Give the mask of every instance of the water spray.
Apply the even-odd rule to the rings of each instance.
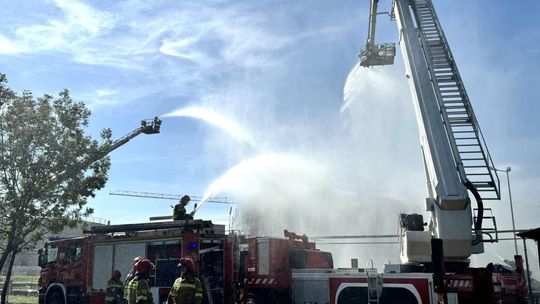
[[[180,109],[167,113],[161,117],[189,117],[199,119],[204,121],[211,125],[215,126],[231,135],[235,139],[242,144],[248,149],[255,152],[258,150],[250,135],[246,132],[234,121],[215,111],[206,108],[195,106]]]

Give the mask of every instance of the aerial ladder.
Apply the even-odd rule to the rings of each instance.
[[[80,167],[84,169],[91,165],[93,163],[101,159],[106,156],[111,152],[130,141],[132,139],[141,134],[156,134],[160,133],[160,129],[162,121],[157,117],[153,119],[142,120],[139,127],[118,139],[108,145],[104,145],[104,149],[95,155],[90,155],[81,161]]]
[[[125,135],[113,142],[108,144],[105,144],[94,154],[87,155],[81,159],[77,166],[78,170],[65,170],[54,176],[50,179],[45,188],[54,187],[56,184],[65,182],[70,179],[73,175],[86,170],[94,163],[107,156],[111,152],[130,141],[132,139],[141,134],[155,134],[160,133],[160,129],[162,121],[157,117],[153,119],[142,120],[138,128]]]
[[[440,24],[431,0],[393,0],[391,18],[397,21],[401,49],[405,65],[406,73],[415,107],[427,180],[428,195],[425,204],[430,216],[428,231],[424,231],[424,224],[421,215],[413,214],[401,214],[401,260],[406,263],[423,263],[431,261],[431,251],[430,242],[432,238],[442,239],[445,262],[467,263],[471,253],[482,253],[484,236],[497,231],[493,217],[489,230],[482,226],[483,220],[487,218],[484,213],[483,201],[500,199],[499,180],[476,117],[446,38]],[[365,67],[392,64],[395,51],[390,43],[375,45],[375,30],[378,0],[372,0],[367,44],[360,54],[360,65]],[[477,201],[477,208],[473,216],[469,191]],[[491,237],[488,241],[497,241]]]
[[[139,127],[115,141],[105,150],[100,158],[103,157],[119,147],[130,141],[132,139],[141,134],[155,134],[160,133],[160,129],[162,121],[157,117],[153,119],[142,120]],[[91,159],[88,161],[92,161]]]

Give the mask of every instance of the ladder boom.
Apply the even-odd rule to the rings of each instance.
[[[402,225],[412,242],[429,249],[428,239],[432,237],[444,239],[444,249],[447,260],[466,261],[473,250],[472,246],[482,241],[483,200],[500,199],[499,180],[463,83],[431,0],[392,0],[393,12],[397,22],[403,59],[415,109],[427,178],[428,194],[426,201],[426,211],[430,212],[431,218],[428,232],[421,228]],[[392,64],[379,57],[385,52],[373,53],[380,47],[374,44],[375,29],[378,0],[371,0],[370,19],[367,43],[361,54],[361,65],[367,67],[375,65]],[[471,228],[473,219],[469,190],[475,198],[478,206],[473,232]],[[423,262],[429,258],[427,250],[422,255],[406,256],[404,261]],[[478,252],[484,251],[480,247],[474,249]],[[405,244],[402,248],[406,248],[410,245]]]

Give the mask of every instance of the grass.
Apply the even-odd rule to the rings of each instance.
[[[33,304],[38,303],[38,296],[36,295],[15,295],[11,294],[10,296],[9,294],[9,303],[20,303],[22,304],[31,303]],[[28,282],[37,283],[39,276],[12,276],[11,279],[14,282]],[[0,282],[3,282],[5,280],[5,276],[0,276]]]
[[[23,295],[9,295],[9,303],[31,303],[33,304],[38,303],[38,296],[36,295],[31,296]]]
[[[37,283],[39,276],[12,276],[11,279],[14,282],[30,282]],[[0,276],[0,282],[2,282],[5,280],[5,276]]]

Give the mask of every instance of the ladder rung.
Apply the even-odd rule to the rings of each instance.
[[[445,59],[447,58],[446,54],[447,53],[442,50],[429,50],[429,51],[432,56],[433,57],[437,56],[441,56],[441,58],[445,58]]]
[[[448,119],[453,121],[454,120],[458,121],[467,120],[469,119],[468,115],[463,116],[464,114],[455,113],[449,112],[446,113]]]
[[[444,48],[442,46],[433,44],[430,44],[430,46],[429,51],[433,54],[437,52],[440,53],[446,53]],[[431,41],[429,42],[434,42],[432,41]]]
[[[461,158],[462,161],[474,161],[485,160],[484,158]]]
[[[473,183],[473,184],[477,189],[481,189],[485,191],[494,191],[494,186],[490,184],[482,185],[477,185]]]
[[[456,146],[461,147],[468,147],[475,146],[479,146],[479,144],[459,144]]]
[[[441,92],[441,97],[446,97],[447,99],[452,97],[454,98],[458,97],[462,97],[460,91],[456,91],[456,90],[451,88],[449,89],[443,90],[439,89],[440,94]],[[447,95],[444,95],[445,94]],[[450,95],[451,94],[453,95]]]
[[[454,86],[455,87],[447,87],[439,88],[441,91],[441,93],[445,93],[448,94],[452,93],[457,94],[461,94],[462,92],[462,91],[458,89],[458,88]]]
[[[476,137],[465,137],[461,138],[454,138],[457,140],[466,140],[479,139]]]
[[[446,83],[451,82],[456,82],[456,80],[451,77],[448,77],[448,75],[442,76],[437,76],[436,74],[435,79],[438,82]]]
[[[441,94],[443,98],[446,97],[461,97],[462,95],[462,93],[460,92],[444,91],[446,92],[441,92]]]
[[[452,66],[447,62],[436,62],[438,63],[433,63],[433,67],[438,69],[441,68],[452,68]]]

